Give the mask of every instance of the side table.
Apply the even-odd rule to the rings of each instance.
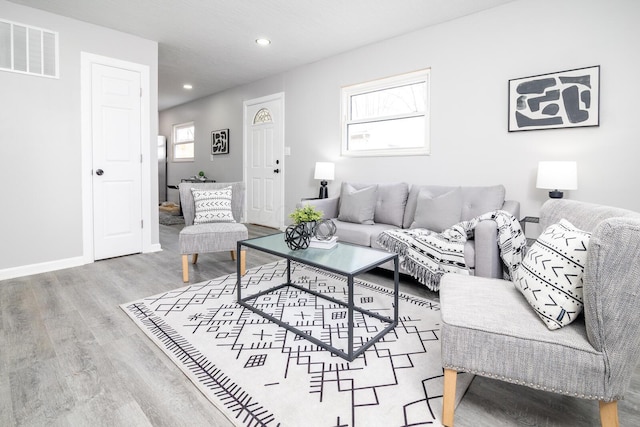
[[[538,224],[539,222],[539,217],[527,216],[525,217],[519,221],[524,234],[525,234],[525,238],[527,236],[526,231],[526,224]],[[535,242],[537,238],[533,238],[527,237],[527,247],[529,247]]]

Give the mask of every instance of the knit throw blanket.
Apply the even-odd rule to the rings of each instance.
[[[418,281],[434,291],[438,292],[441,276],[446,273],[470,274],[470,269],[466,265],[464,258],[464,248],[466,240],[472,237],[476,226],[483,220],[492,220],[496,222],[498,227],[497,242],[500,252],[500,256],[504,264],[504,278],[512,277],[521,262],[526,241],[518,220],[510,214],[504,211],[489,212],[455,225],[441,233],[437,233],[426,229],[403,229],[383,231],[376,240],[381,246],[390,251],[398,253],[401,266]]]

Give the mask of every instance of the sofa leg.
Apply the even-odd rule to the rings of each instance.
[[[455,401],[457,373],[457,371],[445,368],[444,373],[443,407],[442,420],[443,425],[449,427],[453,427],[454,423],[454,415]]]
[[[195,252],[192,256],[192,264],[196,265],[198,258],[198,254],[196,253]]]
[[[619,423],[617,407],[617,401],[606,402],[604,401],[599,401],[599,405],[601,424],[602,427],[619,427]]]
[[[182,254],[182,268],[183,282],[185,282],[185,283],[189,281],[189,272],[188,255],[184,254],[183,256]]]

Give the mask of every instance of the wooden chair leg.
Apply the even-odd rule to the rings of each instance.
[[[185,282],[185,283],[189,281],[189,270],[188,259],[188,255],[184,254],[183,256],[182,254],[182,264],[183,282]]]
[[[241,276],[244,276],[246,272],[246,252],[245,250],[241,250],[240,253],[240,272]]]
[[[617,405],[617,401],[613,401],[609,402],[599,401],[600,416],[601,422],[601,427],[619,427],[619,423]]]
[[[456,390],[457,371],[445,368],[444,373],[443,407],[442,420],[443,425],[449,427],[453,427],[454,423],[455,396]]]
[[[246,252],[247,251],[243,250],[240,253],[240,272],[241,276],[244,276],[246,272]],[[235,262],[237,256],[236,251],[230,251],[231,253],[231,257]]]
[[[198,259],[198,254],[196,253],[195,252],[192,256],[192,264],[196,264]]]

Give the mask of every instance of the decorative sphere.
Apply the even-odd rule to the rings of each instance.
[[[289,225],[285,231],[285,241],[288,247],[292,250],[305,249],[309,246],[310,242],[310,235],[305,224]]]
[[[335,223],[330,219],[323,219],[316,224],[315,231],[315,237],[319,240],[330,240],[335,234],[337,230]]]

